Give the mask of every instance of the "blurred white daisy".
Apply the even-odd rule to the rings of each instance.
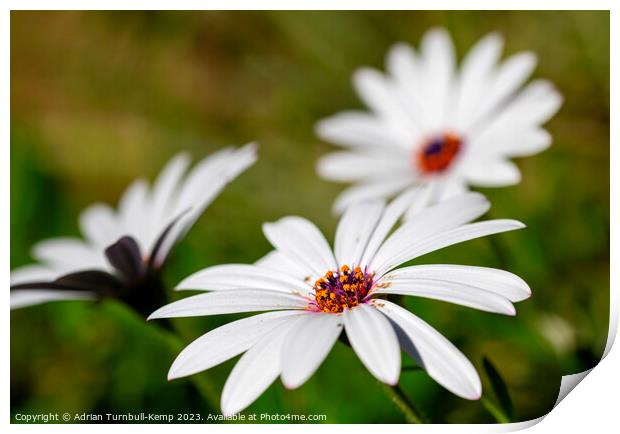
[[[393,385],[398,382],[401,364],[400,346],[439,383],[458,396],[469,399],[479,399],[481,392],[480,378],[472,365],[452,344],[426,323],[402,307],[385,299],[389,293],[425,297],[508,315],[515,315],[514,302],[529,298],[529,286],[516,275],[497,269],[456,265],[421,265],[394,269],[408,261],[440,248],[487,235],[522,228],[522,223],[512,220],[493,220],[469,224],[489,209],[488,201],[479,193],[468,193],[426,209],[388,235],[408,205],[411,193],[405,193],[386,206],[380,200],[352,205],[343,215],[336,231],[334,252],[316,225],[302,218],[289,216],[263,226],[265,235],[275,250],[253,265],[234,264],[214,266],[198,272],[181,282],[176,289],[213,291],[180,300],[158,309],[148,319],[225,314],[260,311],[272,311],[232,322],[209,332],[188,345],[175,360],[169,372],[169,379],[186,376],[205,370],[243,353],[225,384],[221,400],[222,413],[231,415],[248,407],[279,375],[287,388],[299,387],[312,375],[325,358],[344,328],[350,344],[368,370],[380,381]]]
[[[520,170],[508,158],[527,156],[540,152],[551,144],[551,135],[540,126],[554,115],[562,103],[562,97],[548,80],[536,80],[523,87],[537,63],[534,54],[527,52],[517,53],[499,64],[503,44],[501,36],[493,33],[482,38],[466,55],[460,68],[456,70],[454,49],[447,31],[432,28],[423,38],[419,54],[404,42],[394,45],[387,55],[387,74],[368,68],[360,68],[353,76],[354,88],[371,112],[346,111],[320,121],[316,128],[317,135],[324,140],[345,147],[346,151],[329,154],[318,161],[317,170],[322,177],[332,181],[356,183],[341,194],[333,206],[340,214],[349,204],[362,200],[392,196],[415,185],[418,191],[413,200],[412,214],[427,204],[439,201],[462,192],[470,186],[493,187],[513,185],[520,181]]]
[[[94,204],[81,213],[79,223],[84,238],[57,238],[41,241],[33,247],[33,256],[39,263],[22,267],[11,271],[11,309],[58,300],[97,299],[108,297],[120,298],[145,315],[166,301],[159,273],[171,249],[185,234],[222,189],[256,160],[256,145],[249,144],[243,147],[223,149],[201,160],[189,171],[190,157],[184,153],[175,156],[161,172],[152,187],[143,179],[136,180],[125,191],[116,210],[105,204]]]

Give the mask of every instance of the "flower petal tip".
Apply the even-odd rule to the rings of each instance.
[[[245,145],[246,148],[252,151],[257,152],[259,148],[259,146],[258,142],[254,141]]]
[[[365,66],[363,66],[356,69],[353,73],[352,79],[354,86],[358,88],[362,86],[362,82],[365,82],[373,77],[378,76],[375,74],[382,74],[375,69]]]
[[[223,416],[226,417],[232,417],[238,413],[240,412],[240,410],[225,408],[222,404],[221,411]]]
[[[159,319],[165,317],[161,315],[161,309],[158,309],[149,315],[146,319],[148,321],[150,321],[154,319]]]
[[[431,38],[442,37],[448,37],[449,39],[449,35],[446,29],[440,26],[434,26],[427,30],[423,38],[425,39],[431,37]]]
[[[399,382],[400,373],[400,369],[399,367],[399,371],[397,374],[394,378],[385,378],[381,380],[384,383],[390,386],[397,386]]]
[[[281,376],[281,379],[282,383],[286,389],[291,390],[299,388],[300,386],[304,384],[307,379],[291,378],[283,373]]]
[[[327,129],[328,121],[329,123],[329,118],[325,118],[318,121],[314,124],[313,129],[316,135],[321,139],[326,140],[324,137],[325,137],[325,130]]]
[[[194,289],[190,287],[191,282],[189,278],[186,278],[177,284],[174,288],[175,292],[176,291]]]
[[[520,221],[516,220],[511,220],[511,222],[515,230],[527,228],[527,225]]]
[[[177,365],[178,364],[174,363],[173,364],[169,370],[167,376],[168,381],[170,381],[185,377],[192,374],[192,372],[183,371],[181,366],[177,366]]]
[[[452,391],[458,396],[464,399],[471,400],[471,401],[480,400],[482,396],[482,385],[479,378],[476,373],[476,379],[472,379],[472,381],[469,386],[471,386],[465,390],[461,390],[460,392]]]
[[[476,393],[469,396],[464,396],[464,398],[470,400],[474,401],[476,400],[480,400],[482,395],[481,391],[477,392]]]
[[[283,379],[282,378],[282,382],[285,388],[289,390],[291,390],[295,389],[300,386],[295,382],[287,381]]]
[[[512,316],[516,316],[516,309],[512,301],[508,300],[509,299],[504,299],[502,305],[497,307],[497,309],[490,311],[501,315]]]
[[[506,311],[506,315],[511,316],[516,316],[516,308],[511,303],[511,308]]]
[[[502,34],[498,31],[491,31],[484,37],[487,38],[495,43],[498,43],[503,44],[504,39]]]

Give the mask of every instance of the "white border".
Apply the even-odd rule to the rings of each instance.
[[[617,79],[619,72],[617,56],[612,54],[618,50],[618,8],[613,1],[595,0],[584,1],[570,0],[527,0],[498,2],[485,0],[407,1],[384,0],[379,1],[298,0],[294,2],[283,0],[266,0],[259,2],[246,0],[210,1],[206,2],[179,0],[173,2],[157,0],[128,2],[124,0],[90,1],[63,0],[54,2],[37,0],[23,1],[8,0],[2,3],[0,51],[3,59],[0,116],[1,128],[4,138],[0,163],[0,199],[2,204],[0,242],[1,273],[5,282],[9,281],[10,228],[9,223],[9,178],[10,163],[9,142],[10,110],[10,9],[168,9],[172,7],[183,10],[212,9],[286,9],[291,10],[314,9],[330,10],[355,8],[370,10],[426,9],[431,10],[449,9],[534,10],[569,10],[574,9],[595,10],[611,10],[611,119],[618,119],[617,99],[618,95]],[[618,266],[611,269],[610,333],[606,349],[606,357],[590,373],[547,417],[533,421],[507,425],[426,425],[422,426],[396,425],[384,426],[391,432],[460,433],[506,432],[530,427],[528,433],[581,433],[586,429],[596,432],[609,432],[611,427],[617,427],[617,393],[620,388],[620,350],[612,345],[617,329],[620,307],[618,297]],[[185,425],[181,426],[159,425],[128,425],[111,427],[107,425],[88,425],[88,433],[129,432],[169,433],[173,430],[194,433],[235,431],[253,433],[268,433],[292,429],[287,425]],[[1,364],[4,380],[1,399],[6,413],[2,425],[10,425],[10,357],[8,347],[10,336],[9,293],[7,289],[2,300],[3,319],[1,328],[2,340],[5,349]],[[34,432],[66,433],[84,431],[85,427],[78,425],[11,425],[5,432],[29,433]],[[382,425],[296,425],[294,429],[299,432],[320,431],[382,430]],[[620,177],[618,173],[618,149],[611,146],[611,192],[620,192]],[[618,253],[619,234],[617,227],[611,227],[611,264],[620,264]],[[618,222],[620,218],[617,199],[611,194],[611,221]],[[618,135],[617,124],[611,123],[611,143],[617,143]]]

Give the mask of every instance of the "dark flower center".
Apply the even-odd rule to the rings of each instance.
[[[351,308],[356,306],[363,302],[371,289],[373,285],[373,274],[364,272],[359,266],[352,269],[348,265],[343,265],[338,271],[329,271],[314,283],[314,292],[315,300],[312,304],[317,310],[328,313],[340,313],[346,308]]]
[[[451,133],[446,133],[435,137],[424,144],[421,149],[416,152],[415,157],[416,166],[424,173],[431,174],[445,171],[451,164],[462,148],[462,141],[460,137]]]
[[[30,282],[11,286],[11,291],[26,290],[54,290],[88,292],[95,293],[98,299],[105,299],[114,298],[124,302],[145,318],[166,302],[166,294],[161,275],[161,269],[153,267],[148,261],[143,260],[138,244],[132,237],[123,236],[115,243],[105,249],[105,255],[115,271],[111,272],[96,269],[84,270],[66,274],[52,281]]]

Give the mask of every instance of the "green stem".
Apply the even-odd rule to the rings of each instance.
[[[500,407],[496,405],[493,401],[484,396],[479,400],[485,408],[494,418],[498,423],[510,423],[511,421],[500,408]]]
[[[382,383],[385,392],[404,415],[407,422],[418,424],[427,423],[429,422],[404,393],[399,385],[391,386]]]

